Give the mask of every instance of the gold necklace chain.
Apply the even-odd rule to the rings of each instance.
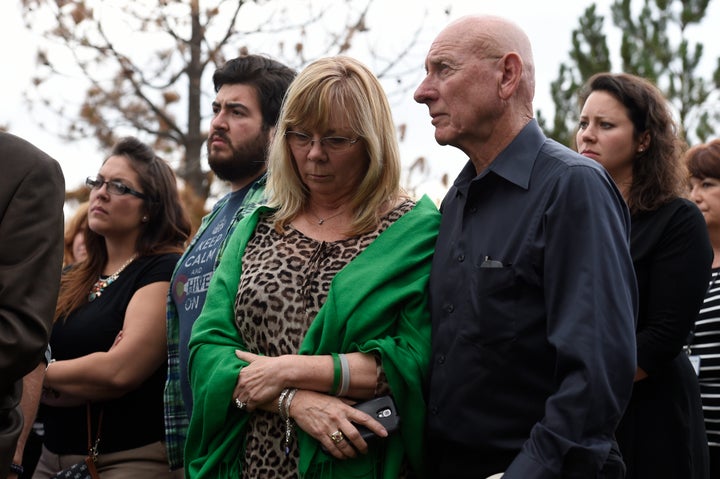
[[[137,256],[136,254],[129,259],[116,271],[105,279],[101,278],[98,279],[93,286],[88,296],[88,303],[93,301],[102,295],[103,291],[118,278],[121,273]]]

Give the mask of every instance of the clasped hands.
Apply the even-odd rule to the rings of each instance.
[[[278,398],[283,389],[289,387],[299,388],[290,405],[290,416],[301,429],[320,442],[332,456],[341,459],[356,457],[358,453],[365,454],[369,450],[367,445],[354,424],[363,425],[382,438],[389,434],[382,425],[369,415],[352,407],[354,401],[313,390],[312,384],[315,371],[308,371],[307,375],[298,374],[298,365],[308,356],[286,355],[275,357],[261,356],[251,353],[235,350],[237,358],[247,364],[240,371],[232,396],[228,401],[235,406],[239,406],[238,401],[244,405],[243,409],[251,412],[257,409],[278,413]]]

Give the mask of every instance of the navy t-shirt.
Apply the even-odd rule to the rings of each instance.
[[[178,265],[177,270],[172,280],[172,299],[175,304],[179,319],[179,345],[180,383],[184,403],[189,418],[192,410],[192,395],[188,375],[188,366],[189,354],[188,345],[192,328],[201,311],[204,304],[210,280],[214,271],[217,256],[226,237],[231,233],[229,229],[236,213],[242,204],[249,188],[243,188],[232,193],[224,205],[184,257],[184,261]]]

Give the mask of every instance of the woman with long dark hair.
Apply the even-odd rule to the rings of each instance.
[[[599,162],[608,170],[628,205],[631,215],[631,253],[636,274],[640,302],[636,327],[637,367],[631,400],[616,431],[616,437],[626,464],[628,479],[665,478],[701,479],[707,477],[707,453],[697,377],[683,347],[699,310],[708,282],[712,253],[702,215],[696,206],[687,199],[687,175],[681,156],[683,148],[668,103],[657,88],[647,80],[628,74],[600,73],[589,79],[580,95],[582,107],[576,141],[580,153]]]
[[[165,307],[171,273],[190,231],[190,224],[179,200],[175,177],[170,167],[142,142],[132,137],[122,139],[115,145],[96,176],[86,179],[91,189],[86,237],[87,259],[66,271],[62,278],[55,323],[50,342],[53,358],[46,371],[43,394],[45,435],[40,461],[33,477],[45,478],[82,460],[88,453],[88,403],[93,441],[100,428],[97,468],[103,478],[171,478],[163,441],[163,392],[166,370]]]

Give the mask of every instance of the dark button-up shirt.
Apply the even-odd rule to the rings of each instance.
[[[635,325],[637,298],[635,278],[628,245],[630,221],[626,205],[612,180],[601,166],[546,138],[533,120],[486,169],[477,175],[472,162],[467,164],[444,199],[442,221],[430,278],[433,340],[428,420],[430,442],[444,450],[444,460],[461,470],[465,460],[470,478],[505,471],[504,479],[550,478],[573,473],[581,477],[594,477],[608,457],[613,442],[613,433],[630,396],[636,364]]]

